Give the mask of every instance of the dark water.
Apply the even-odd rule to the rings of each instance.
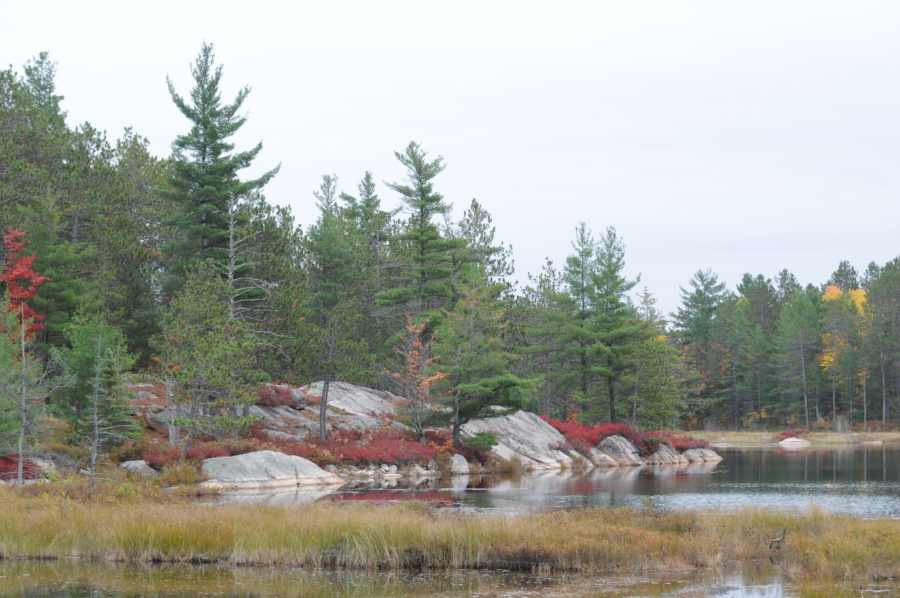
[[[286,504],[316,500],[346,501],[361,500],[384,502],[419,500],[438,506],[470,511],[503,512],[515,513],[546,509],[561,509],[591,506],[649,506],[661,509],[759,507],[802,510],[810,507],[873,518],[900,518],[900,446],[879,446],[862,445],[845,448],[812,449],[790,452],[772,448],[720,449],[724,460],[718,464],[696,464],[647,468],[626,468],[507,477],[494,475],[457,477],[424,481],[412,486],[403,480],[380,483],[355,483],[337,492],[293,492],[273,494],[236,494],[221,498],[223,502],[242,503],[268,502]]]

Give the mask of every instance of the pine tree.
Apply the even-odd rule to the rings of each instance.
[[[463,288],[459,301],[446,316],[439,331],[436,352],[440,357],[436,362],[436,368],[446,376],[438,383],[446,398],[443,402],[448,406],[452,424],[452,436],[456,447],[462,447],[460,431],[462,425],[474,418],[490,415],[502,415],[523,407],[522,393],[529,386],[528,382],[512,374],[508,368],[514,357],[504,349],[501,334],[505,325],[502,305],[495,297],[495,292],[483,283],[476,282]]]
[[[223,66],[214,66],[213,45],[204,43],[191,71],[195,82],[188,101],[180,97],[170,79],[167,84],[173,101],[181,113],[192,122],[190,133],[178,136],[173,144],[173,163],[164,195],[179,205],[180,212],[172,221],[179,231],[179,239],[166,250],[170,259],[164,291],[170,295],[181,286],[181,279],[186,271],[200,261],[210,261],[223,277],[228,270],[229,232],[234,226],[233,217],[240,203],[247,200],[251,193],[263,187],[278,171],[277,167],[254,179],[243,181],[238,176],[240,171],[250,166],[263,147],[261,143],[249,150],[231,153],[235,146],[227,140],[238,131],[246,119],[238,114],[251,89],[244,86],[230,104],[222,104],[219,88]]]
[[[434,326],[439,315],[439,310],[450,303],[454,294],[453,265],[453,251],[461,247],[464,241],[443,236],[433,219],[449,212],[451,207],[434,188],[433,179],[444,170],[444,161],[441,156],[431,161],[417,143],[411,141],[403,152],[395,152],[395,156],[407,170],[407,182],[389,184],[390,188],[400,194],[401,200],[410,213],[405,229],[396,239],[407,246],[408,262],[404,265],[397,285],[378,294],[377,298],[382,305],[395,307],[416,319],[424,317]],[[426,328],[425,334],[430,334],[430,328]]]

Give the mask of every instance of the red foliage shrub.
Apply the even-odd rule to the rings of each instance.
[[[780,432],[779,435],[780,439],[783,440],[789,438],[794,438],[811,433],[808,429],[798,429],[796,430],[789,430]]]
[[[10,455],[0,456],[0,480],[4,480],[15,479],[17,476],[19,459],[17,454],[8,454]],[[26,460],[22,463],[23,469],[23,479],[36,479],[38,475],[38,470],[36,464],[30,461]]]
[[[592,426],[575,421],[562,422],[542,415],[541,418],[563,434],[566,439],[568,447],[583,453],[588,452],[599,444],[604,439],[610,436],[617,435],[622,436],[634,445],[645,456],[651,454],[657,450],[660,443],[666,438],[642,435],[626,424],[618,423],[605,423]]]
[[[679,436],[667,431],[658,431],[656,434],[657,439],[661,438],[674,449],[679,452],[696,448],[708,448],[709,444],[706,440],[689,438],[684,436]]]
[[[258,391],[258,405],[271,407],[286,406],[296,409],[300,407],[298,401],[294,398],[290,387],[279,385],[270,385]]]
[[[161,470],[167,465],[174,464],[179,460],[180,454],[179,450],[173,447],[166,445],[147,445],[141,448],[141,458],[149,464],[153,469]]]
[[[209,458],[218,457],[230,456],[230,451],[226,448],[222,446],[210,443],[204,443],[191,446],[186,453],[186,458],[190,460],[201,460]]]
[[[434,458],[438,451],[432,446],[418,442],[410,433],[406,433],[390,428],[383,428],[372,431],[361,432],[339,431],[333,433],[328,442],[329,451],[342,461],[358,465],[383,463],[398,465],[416,463],[425,463]]]
[[[239,455],[260,449],[259,443],[253,440],[242,440],[233,442],[217,441],[195,442],[187,451],[185,456],[186,460],[195,461],[201,461],[208,458]],[[157,470],[162,470],[165,466],[180,462],[180,450],[168,445],[148,444],[140,446],[140,457]]]

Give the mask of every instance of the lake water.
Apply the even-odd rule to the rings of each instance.
[[[744,448],[718,449],[724,459],[721,463],[647,468],[598,469],[586,472],[551,472],[538,475],[501,476],[497,475],[463,476],[412,483],[401,480],[378,482],[355,482],[336,492],[306,491],[266,494],[242,493],[222,497],[222,502],[284,504],[310,502],[314,500],[396,502],[406,500],[421,500],[436,506],[468,511],[516,513],[547,509],[563,509],[593,506],[649,506],[661,509],[762,507],[799,510],[814,507],[827,511],[873,518],[900,518],[900,445],[857,445],[852,447],[786,451],[776,448]]]
[[[468,571],[413,573],[305,570],[293,568],[230,568],[210,566],[139,566],[105,565],[76,562],[0,562],[0,596],[85,598],[92,597],[271,596],[294,596],[304,598],[515,598],[554,596],[574,598],[608,596],[696,596],[772,598],[796,595],[792,588],[781,583],[774,568],[765,565],[742,571],[670,575],[663,579],[643,576],[627,577],[596,577],[572,575],[536,575],[506,572]]]
[[[317,500],[395,502],[420,499],[436,507],[488,513],[521,513],[536,510],[598,506],[649,505],[660,509],[757,507],[799,509],[811,507],[863,516],[900,518],[900,446],[858,446],[838,449],[811,449],[788,453],[775,448],[720,449],[725,461],[715,465],[599,470],[583,473],[550,473],[542,475],[456,477],[413,485],[393,482],[375,485],[359,483],[335,493],[297,492],[270,494],[233,494],[220,498],[223,503],[297,504]],[[407,572],[312,571],[287,567],[129,566],[64,561],[58,562],[0,561],[0,596],[56,597],[211,596],[296,596],[304,598],[517,598],[555,596],[571,598],[645,596],[746,598],[779,598],[789,596],[898,596],[900,591],[891,586],[820,588],[798,588],[782,582],[778,565],[767,562],[735,563],[733,568],[663,576],[597,577],[564,574],[540,575],[499,571]]]

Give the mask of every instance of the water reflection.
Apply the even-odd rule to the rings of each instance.
[[[601,596],[745,596],[772,597],[784,595],[785,590],[776,570],[770,568],[746,571],[685,573],[643,577],[601,577],[570,574],[538,575],[496,571],[421,572],[417,573],[307,570],[286,567],[272,568],[201,566],[143,566],[105,565],[77,562],[0,561],[0,595],[71,597],[192,596],[296,596],[304,598],[372,598],[483,597],[568,596],[574,598]]]
[[[514,513],[548,509],[561,509],[594,506],[650,506],[661,509],[706,508],[738,508],[746,505],[794,509],[804,509],[814,506],[823,510],[863,516],[900,518],[900,446],[863,446],[785,452],[777,448],[721,449],[724,460],[718,464],[693,464],[636,468],[597,469],[587,472],[553,472],[516,476],[478,475],[414,481],[392,480],[373,485],[367,482],[352,483],[335,492],[246,495],[222,497],[224,502],[263,502],[285,504],[316,500],[396,502],[407,500],[426,501],[435,506],[470,511],[496,511]]]

